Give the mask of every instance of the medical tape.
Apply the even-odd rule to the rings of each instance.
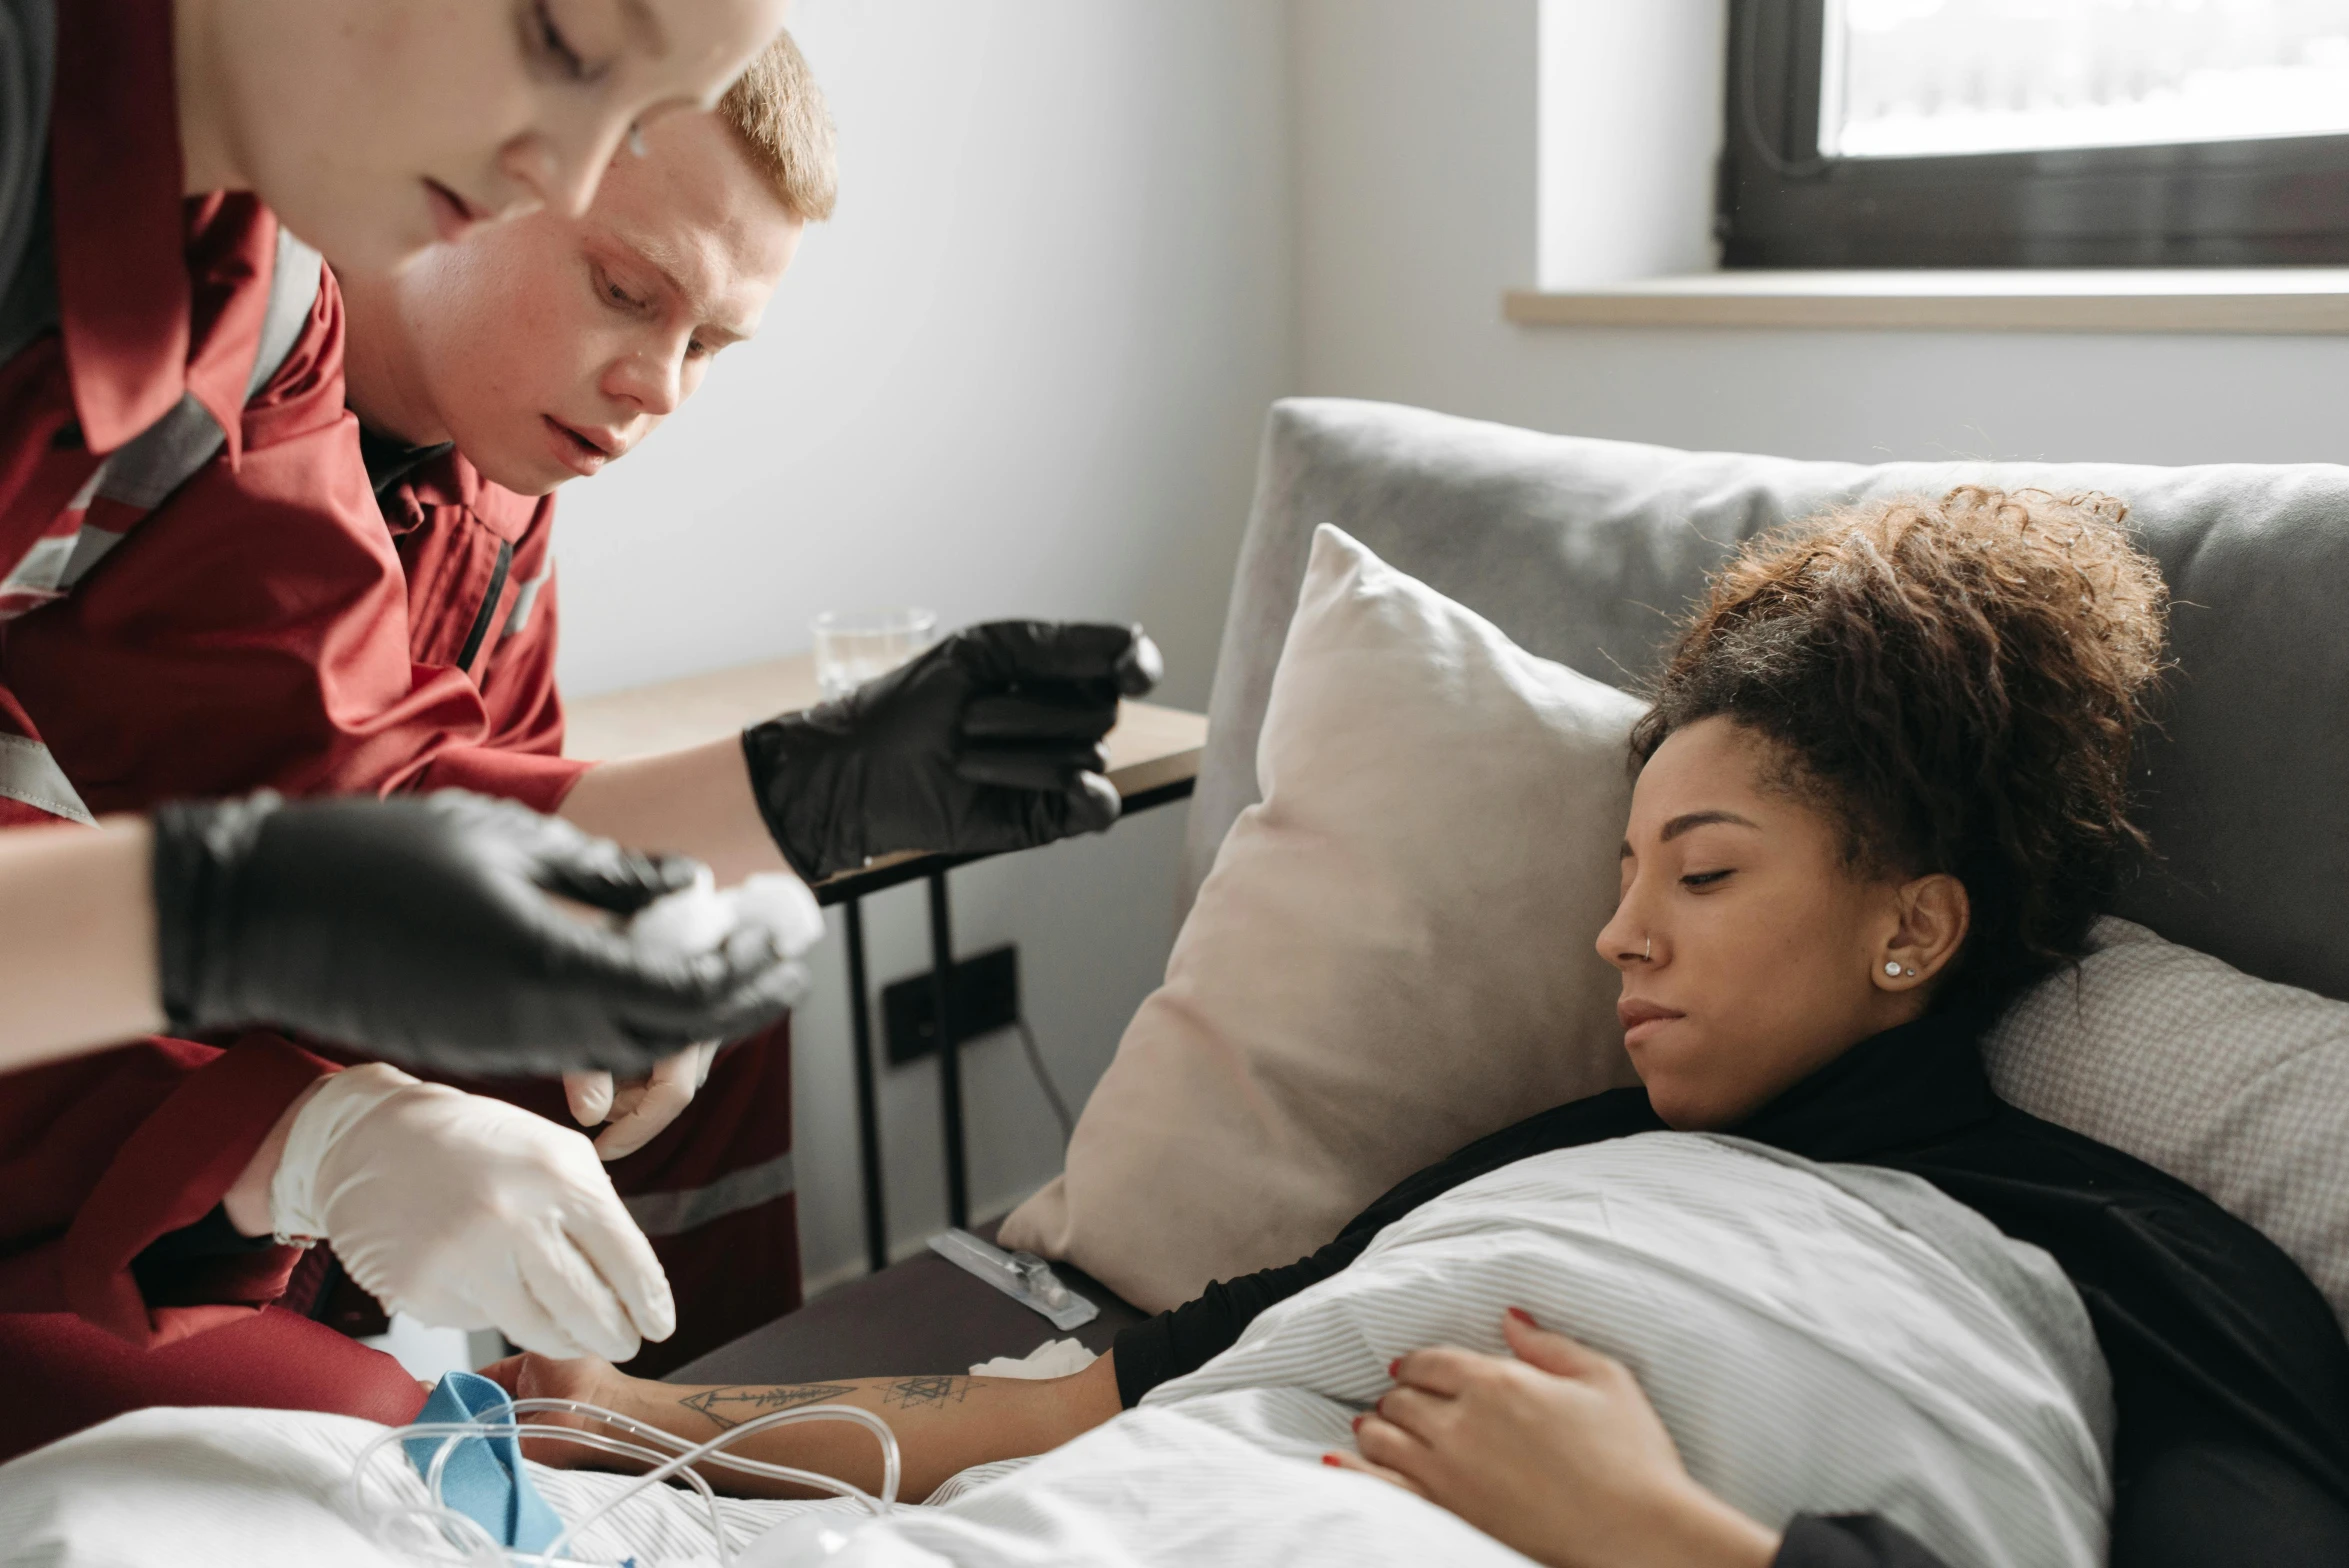
[[[279,1244],[308,1246],[328,1235],[322,1197],[316,1190],[321,1165],[328,1151],[361,1119],[389,1099],[420,1083],[416,1078],[386,1064],[370,1063],[349,1067],[318,1081],[294,1117],[270,1190],[271,1221]]]

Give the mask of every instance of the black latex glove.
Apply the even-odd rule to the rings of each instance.
[[[1112,825],[1121,809],[1100,742],[1115,723],[1118,699],[1148,693],[1162,673],[1158,649],[1137,627],[1075,623],[996,622],[961,629],[902,666],[835,700],[754,726],[742,737],[753,788],[770,834],[794,868],[811,881],[860,866],[870,857],[897,851],[984,853],[1026,848]]]
[[[548,894],[624,917],[694,881],[696,861],[639,854],[513,803],[449,790],[427,796],[283,802],[268,792],[237,802],[172,804],[155,812],[153,877],[163,1011],[181,1031],[258,1024],[286,1027],[412,1065],[477,1073],[546,1073],[587,1067],[636,1074],[691,1043],[746,1034],[781,1014],[803,985],[803,972],[781,960],[763,926],[738,931],[716,951],[683,958],[642,952],[614,922],[581,918]]]

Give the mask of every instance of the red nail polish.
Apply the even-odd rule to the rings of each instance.
[[[1507,1309],[1507,1315],[1530,1327],[1535,1326],[1532,1316],[1520,1308],[1513,1306]]]
[[[1357,1415],[1351,1419],[1351,1428],[1359,1433],[1359,1431],[1366,1417],[1362,1415]]]
[[[1321,1464],[1332,1467],[1342,1467],[1340,1461],[1335,1454],[1325,1453],[1321,1458]]]
[[[1387,1369],[1390,1380],[1398,1379],[1399,1358],[1390,1361]]]

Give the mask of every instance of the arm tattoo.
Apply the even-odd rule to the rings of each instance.
[[[966,1377],[943,1375],[928,1375],[900,1379],[888,1383],[882,1390],[882,1404],[904,1408],[939,1407],[952,1403],[961,1403],[966,1397],[970,1380]]]
[[[774,1412],[836,1400],[857,1391],[848,1385],[805,1384],[781,1386],[726,1386],[707,1389],[680,1399],[681,1406],[697,1411],[721,1429],[729,1429],[744,1422]]]

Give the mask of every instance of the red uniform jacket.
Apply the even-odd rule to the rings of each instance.
[[[561,759],[562,717],[553,677],[556,613],[551,581],[551,502],[533,502],[485,484],[458,458],[444,457],[387,494],[381,514],[361,470],[349,518],[252,494],[261,454],[248,447],[241,473],[216,460],[66,597],[21,617],[0,633],[0,682],[95,811],[142,808],[165,798],[275,786],[295,793],[460,786],[509,795],[551,811],[586,765]],[[215,1314],[180,1310],[185,1302],[274,1300],[293,1260],[282,1251],[182,1268],[129,1267],[145,1244],[208,1213],[291,1097],[327,1064],[266,1036],[247,1037],[228,1049],[164,1040],[16,1076],[0,1088],[0,1310],[75,1310],[127,1335],[169,1338],[206,1324]],[[239,1061],[266,1053],[303,1070],[260,1073]],[[135,1128],[139,1138],[110,1163],[90,1157]],[[345,416],[333,446],[357,463],[356,433]],[[82,1233],[108,1238],[101,1248],[73,1245]],[[207,1094],[189,1086],[217,1076],[222,1086]]]
[[[327,277],[292,352],[248,401],[278,234],[274,216],[248,197],[181,198],[168,0],[78,0],[60,7],[50,152],[58,324],[0,367],[0,581],[20,580],[19,564],[92,525],[135,535],[64,596],[0,594],[0,751],[13,763],[53,758],[68,787],[0,798],[0,824],[79,819],[176,795],[240,792],[269,782],[300,790],[465,783],[552,805],[576,774],[575,766],[499,748],[471,768],[459,753],[488,747],[497,726],[465,673],[411,661],[406,573],[375,505],[343,399],[340,295]],[[146,1245],[209,1214],[291,1099],[330,1065],[267,1033],[215,1044],[155,1039],[0,1081],[0,1311],[77,1311],[139,1343],[163,1342],[279,1295],[294,1256],[288,1248],[132,1271]],[[104,461],[189,398],[225,435],[220,453],[151,517],[89,493]]]
[[[37,755],[60,788],[0,796],[0,825],[144,808],[172,796],[468,787],[555,809],[586,764],[562,760],[549,543],[552,503],[513,496],[446,455],[375,496],[343,398],[340,294],[327,276],[294,349],[248,402],[276,224],[248,198],[180,202],[166,14],[162,0],[79,0],[61,8],[53,164],[61,327],[0,368],[0,583],[31,550],[93,526],[129,535],[61,596],[0,597],[0,762]],[[277,1248],[227,1258],[145,1250],[209,1214],[286,1106],[329,1063],[257,1032],[222,1045],[156,1040],[0,1080],[0,1312],[75,1311],[139,1344],[163,1343],[281,1295],[295,1255]],[[796,1303],[798,1259],[791,1192],[788,1035],[783,1027],[723,1059],[700,1105],[612,1173],[670,1269],[686,1322],[664,1353],[673,1359],[716,1344]],[[148,515],[124,515],[80,494],[105,457],[192,394],[226,433],[223,451]],[[533,1084],[498,1091],[560,1118],[559,1089]]]
[[[551,552],[553,500],[523,498],[485,481],[459,456],[444,452],[383,483],[375,532],[391,542],[393,563],[332,547],[303,553],[306,570],[276,579],[277,624],[251,606],[242,644],[260,677],[282,666],[288,627],[334,629],[337,607],[374,601],[388,582],[401,592],[401,613],[381,620],[403,639],[402,659],[463,678],[476,704],[462,731],[432,731],[433,709],[382,727],[402,740],[394,772],[366,772],[373,747],[341,744],[333,767],[288,742],[374,731],[374,718],[358,696],[330,709],[315,694],[350,689],[333,659],[321,659],[310,682],[283,686],[212,729],[204,764],[241,784],[370,789],[452,783],[517,796],[551,810],[587,764],[561,758],[562,711],[554,676],[558,618]],[[653,1375],[766,1321],[799,1299],[787,1026],[781,1025],[725,1053],[693,1108],[643,1150],[609,1167],[619,1192],[649,1234],[678,1294],[680,1332],[632,1366]],[[210,506],[182,517],[177,497],[69,596],[15,623],[0,676],[16,682],[72,772],[91,747],[137,747],[136,763],[171,778],[175,754],[119,732],[151,721],[147,703],[124,696],[173,677],[183,641],[210,637],[208,613],[186,585],[206,582],[242,528]],[[458,1082],[569,1123],[558,1086],[546,1081]],[[370,637],[304,636],[305,644],[355,657],[392,631]],[[154,795],[121,780],[108,783],[107,805],[141,805]],[[90,687],[75,674],[95,664],[118,672],[115,681]],[[124,628],[142,629],[135,652],[122,645]],[[138,1278],[163,1275],[149,1258]],[[210,1276],[175,1289],[216,1287]],[[239,556],[238,572],[263,569]]]

